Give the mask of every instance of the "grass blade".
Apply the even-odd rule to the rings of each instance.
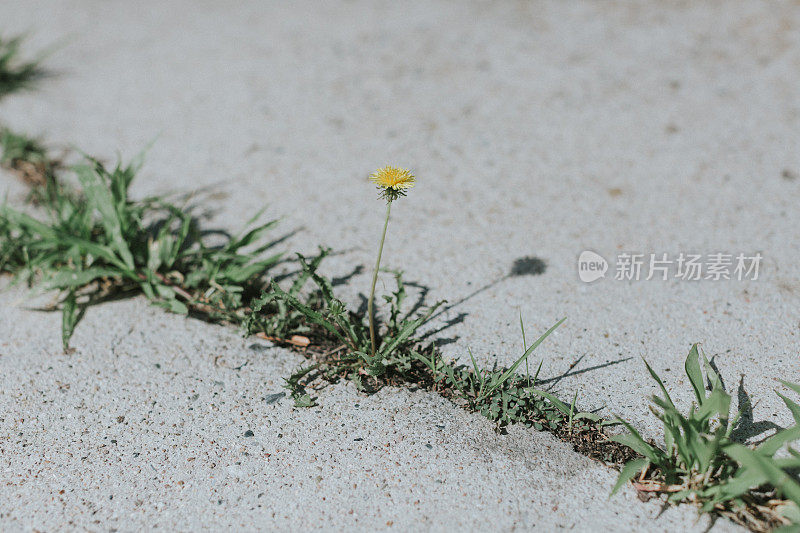
[[[489,395],[502,385],[516,370],[541,343],[566,320],[566,316],[550,328],[531,345],[515,363],[505,371],[486,393]]]
[[[609,496],[610,497],[616,494],[628,481],[634,477],[651,463],[646,458],[641,458],[630,461],[623,466],[620,472],[620,474]]]
[[[705,390],[701,368],[699,362],[700,358],[698,350],[698,346],[695,342],[692,346],[685,360],[684,366],[687,377],[688,376],[696,397],[698,404],[702,404],[705,398]]]

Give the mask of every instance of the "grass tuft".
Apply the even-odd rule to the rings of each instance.
[[[221,243],[210,243],[196,218],[190,212],[160,197],[132,200],[127,192],[142,161],[108,167],[88,156],[82,164],[67,170],[75,175],[81,187],[75,190],[67,189],[56,182],[52,165],[37,144],[16,142],[24,137],[6,132],[1,159],[18,166],[41,164],[51,177],[43,188],[39,182],[30,182],[42,200],[37,218],[4,204],[0,208],[0,272],[10,273],[30,284],[39,283],[46,290],[59,291],[63,318],[63,341],[66,348],[79,316],[86,306],[117,295],[142,293],[155,304],[177,313],[199,315],[213,321],[243,324],[249,301],[270,285],[268,272],[283,256],[279,253],[269,253],[275,243],[263,240],[276,221],[258,223],[259,213],[240,234],[228,237]],[[275,330],[289,333],[291,320],[285,320]]]
[[[731,413],[731,396],[724,390],[721,379],[695,343],[685,361],[685,370],[696,399],[687,413],[681,412],[675,405],[661,379],[645,361],[646,368],[661,390],[662,396],[653,396],[653,412],[664,426],[664,442],[660,445],[646,441],[629,423],[621,421],[629,432],[612,439],[633,449],[642,457],[625,464],[612,494],[630,480],[637,478],[633,485],[643,494],[665,496],[670,503],[690,502],[699,506],[701,512],[714,512],[725,515],[754,531],[766,531],[800,521],[800,480],[797,475],[800,464],[800,453],[787,445],[800,438],[800,405],[782,394],[778,393],[793,415],[796,425],[779,431],[756,446],[747,446],[733,440],[732,435],[740,420],[740,413]],[[800,395],[800,386],[784,382],[787,387]],[[785,448],[785,456],[778,456],[778,452]],[[710,391],[706,391],[706,381],[710,386]]]
[[[20,55],[20,49],[23,41],[23,37],[4,38],[0,35],[0,98],[17,91],[31,88],[34,82],[43,76],[44,72],[40,64],[40,60],[23,60]]]

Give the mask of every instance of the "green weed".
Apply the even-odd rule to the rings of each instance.
[[[81,186],[79,191],[70,191],[55,185],[42,205],[43,218],[36,218],[4,204],[0,208],[0,271],[10,272],[30,283],[41,282],[45,290],[61,291],[63,298],[63,341],[66,348],[82,308],[111,294],[141,292],[154,303],[173,312],[186,314],[191,311],[213,320],[240,324],[244,321],[246,304],[269,283],[266,272],[280,260],[281,254],[266,254],[274,244],[262,239],[276,222],[257,223],[260,213],[249,222],[248,229],[218,245],[207,244],[197,220],[188,212],[162,198],[130,199],[128,190],[141,162],[107,168],[97,159],[87,158],[85,163],[71,169]],[[41,151],[23,150],[21,158],[34,156],[30,161],[39,161]],[[15,156],[6,146],[18,146],[10,143],[4,146],[3,159]]]
[[[577,411],[574,398],[572,405],[566,405],[551,393],[536,387],[539,370],[533,378],[517,372],[536,349],[565,319],[560,320],[529,346],[510,367],[491,371],[480,369],[471,353],[472,366],[460,365],[442,358],[433,344],[422,342],[417,336],[418,330],[444,302],[440,302],[411,317],[403,311],[405,291],[401,272],[393,272],[397,290],[383,298],[389,309],[387,320],[377,335],[376,356],[371,355],[371,339],[365,318],[347,309],[344,303],[334,296],[331,283],[316,272],[317,263],[298,256],[304,271],[300,279],[310,278],[317,287],[315,305],[299,299],[297,286],[286,292],[275,284],[261,297],[260,302],[282,302],[289,309],[300,314],[314,336],[316,344],[326,347],[320,352],[307,353],[311,363],[300,368],[287,379],[287,385],[298,406],[313,406],[317,401],[306,391],[316,380],[335,381],[341,378],[350,379],[361,391],[372,391],[382,386],[410,383],[433,390],[492,420],[500,428],[519,423],[542,430],[573,434],[577,440],[585,440],[587,433],[593,433],[593,442],[600,419],[596,414]],[[595,457],[613,462],[619,453],[618,449],[601,451]],[[259,306],[253,306],[253,314],[260,314]]]
[[[731,416],[731,396],[724,391],[721,379],[695,344],[685,360],[685,372],[692,386],[696,401],[685,415],[676,407],[660,378],[645,361],[647,369],[664,395],[652,397],[656,407],[652,410],[664,426],[664,441],[662,447],[647,441],[627,422],[621,421],[630,433],[611,437],[615,441],[630,447],[642,456],[624,465],[612,494],[632,478],[639,476],[638,488],[642,491],[667,495],[668,502],[693,502],[699,505],[701,512],[720,512],[755,530],[759,530],[798,521],[800,505],[800,481],[796,476],[800,463],[800,453],[788,446],[788,457],[776,457],[777,452],[793,441],[800,439],[800,405],[778,393],[793,415],[796,425],[779,431],[756,446],[746,446],[733,440],[731,436],[740,419],[739,412]],[[787,387],[800,394],[800,386],[784,382]],[[706,392],[705,379],[710,383],[710,392]]]
[[[389,315],[382,332],[377,332],[376,352],[373,357],[370,329],[364,318],[349,310],[343,302],[334,296],[332,283],[317,272],[318,260],[309,262],[304,256],[297,254],[303,272],[289,291],[285,291],[274,282],[269,291],[262,296],[260,302],[274,301],[279,309],[284,309],[302,317],[303,321],[313,327],[317,336],[333,349],[329,357],[321,358],[308,367],[302,368],[287,381],[293,396],[299,405],[314,405],[313,401],[304,391],[303,382],[320,376],[331,381],[343,376],[353,381],[359,390],[365,391],[377,388],[382,382],[406,378],[412,369],[414,358],[414,347],[419,342],[414,336],[419,329],[444,302],[439,302],[416,316],[403,315],[402,304],[406,296],[401,272],[393,272],[397,287],[396,291],[384,298],[389,307]],[[306,279],[312,280],[317,289],[309,300],[301,301],[298,297],[298,284]],[[328,252],[323,250],[318,258]]]
[[[20,48],[23,40],[21,36],[8,39],[0,36],[0,98],[8,94],[24,89],[30,88],[34,82],[42,76],[44,72],[40,65],[40,60],[23,60],[20,56]]]

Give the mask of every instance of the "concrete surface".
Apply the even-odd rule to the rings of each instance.
[[[443,297],[456,304],[439,319],[445,354],[463,359],[469,346],[484,365],[507,364],[519,354],[518,312],[523,312],[529,337],[566,315],[570,319],[540,349],[545,377],[566,376],[550,385],[563,397],[579,390],[582,405],[620,414],[657,436],[645,397],[655,390],[639,358],[646,357],[683,403],[691,398],[681,365],[691,342],[703,342],[732,391],[743,374],[745,389],[757,403],[753,420],[784,424],[791,420],[774,392],[776,376],[800,382],[800,260],[798,249],[800,182],[800,5],[790,2],[565,2],[273,3],[36,1],[0,4],[1,31],[32,30],[32,46],[63,43],[47,62],[57,74],[37,91],[1,102],[0,121],[113,160],[118,151],[129,158],[156,138],[135,188],[136,195],[214,186],[215,225],[233,229],[266,203],[291,236],[286,248],[310,252],[321,242],[344,252],[328,261],[325,271],[338,277],[367,266],[343,290],[352,303],[366,287],[384,209],[365,176],[387,162],[414,168],[420,184],[395,206],[383,261],[426,288],[428,303]],[[14,509],[0,511],[9,525],[51,528],[70,518],[78,528],[312,526],[330,527],[423,526],[591,528],[601,522],[621,530],[700,529],[691,509],[672,510],[653,523],[658,507],[633,502],[630,494],[606,502],[613,476],[543,435],[524,431],[497,438],[486,423],[425,394],[391,390],[366,399],[344,384],[320,393],[321,408],[295,412],[286,401],[268,407],[259,399],[275,391],[298,358],[281,350],[253,353],[231,332],[151,311],[140,301],[111,304],[90,311],[77,330],[73,357],[58,353],[58,317],[21,310],[17,295],[3,295],[2,347],[5,478],[15,480],[2,488]],[[619,252],[762,253],[764,261],[758,281],[578,281],[576,257],[588,248],[610,259]],[[540,275],[507,277],[516,258],[534,255],[547,265]],[[238,373],[211,364],[218,352],[231,360],[252,360]],[[118,410],[132,413],[126,430],[115,423]],[[229,400],[210,413],[214,392]],[[188,412],[193,394],[206,405]],[[141,404],[152,396],[163,412]],[[58,483],[75,488],[59,496]],[[61,393],[55,380],[72,385]],[[257,436],[242,440],[248,426]]]
[[[3,530],[280,530],[416,530],[609,529],[667,531],[704,528],[693,510],[673,508],[657,519],[660,505],[640,503],[631,489],[609,501],[608,492],[616,478],[613,472],[577,454],[548,434],[516,428],[505,436],[497,435],[488,420],[467,413],[432,394],[387,389],[373,396],[360,396],[352,386],[341,384],[321,391],[319,409],[296,409],[287,397],[268,405],[266,398],[282,391],[282,381],[301,361],[297,355],[237,336],[233,331],[164,313],[141,300],[111,304],[91,312],[74,340],[77,352],[67,357],[59,353],[58,316],[14,309],[11,298],[22,295],[18,291],[2,294],[0,405],[0,473],[0,522]]]

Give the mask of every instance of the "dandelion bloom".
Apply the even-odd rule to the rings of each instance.
[[[385,199],[390,202],[401,196],[405,196],[407,190],[413,187],[416,181],[410,170],[392,166],[386,166],[375,171],[368,177],[372,182],[376,184],[380,193],[380,197]]]

